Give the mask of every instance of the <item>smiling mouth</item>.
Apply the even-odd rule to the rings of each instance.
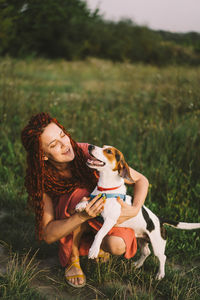
[[[92,158],[87,160],[87,164],[90,168],[90,166],[97,167],[103,167],[105,164],[106,163],[100,160],[95,157],[90,153],[91,157]]]
[[[67,149],[64,153],[61,154],[66,155],[69,153],[70,149],[71,148]]]

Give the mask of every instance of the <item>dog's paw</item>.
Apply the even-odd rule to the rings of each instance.
[[[76,212],[80,212],[84,211],[88,203],[88,201],[82,201],[84,202],[79,202],[76,206],[75,208]]]
[[[134,262],[133,264],[136,269],[140,268],[143,264],[143,262],[142,262],[138,260],[139,261]]]
[[[97,258],[100,250],[100,247],[98,247],[92,246],[89,250],[88,258],[90,259],[94,259]]]
[[[165,276],[165,274],[163,274],[159,272],[158,272],[155,279],[158,280],[162,280]]]

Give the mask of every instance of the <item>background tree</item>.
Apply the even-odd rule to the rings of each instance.
[[[0,55],[10,55],[16,57],[23,57],[32,55],[53,58],[64,58],[68,60],[83,59],[88,56],[92,56],[119,61],[141,62],[151,64],[163,65],[173,63],[198,65],[200,62],[200,34],[196,33],[179,34],[162,31],[154,31],[144,26],[139,26],[130,20],[122,20],[118,22],[108,21],[104,20],[99,14],[98,10],[91,12],[87,6],[86,2],[82,0],[19,0],[0,0]]]
[[[13,56],[19,56],[28,55],[32,53],[39,55],[53,57],[63,57],[69,59],[84,56],[85,39],[87,39],[89,23],[97,17],[97,12],[92,13],[91,14],[84,1],[76,0],[42,0],[44,1],[36,0],[17,1],[9,0],[10,1],[0,0],[0,6],[1,10],[0,17],[0,39],[1,45],[0,50],[0,54],[9,54]]]

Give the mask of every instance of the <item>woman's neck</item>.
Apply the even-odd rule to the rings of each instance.
[[[72,176],[69,164],[68,162],[62,163],[57,162],[53,160],[49,160],[49,161],[53,167],[57,170],[60,175],[66,177],[70,177]]]

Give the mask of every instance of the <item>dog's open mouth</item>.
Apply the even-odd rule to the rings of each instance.
[[[96,158],[92,155],[90,154],[91,155],[91,159],[89,159],[87,160],[87,164],[90,168],[90,166],[96,167],[94,166],[98,167],[101,167],[105,165],[106,164],[102,161]]]

